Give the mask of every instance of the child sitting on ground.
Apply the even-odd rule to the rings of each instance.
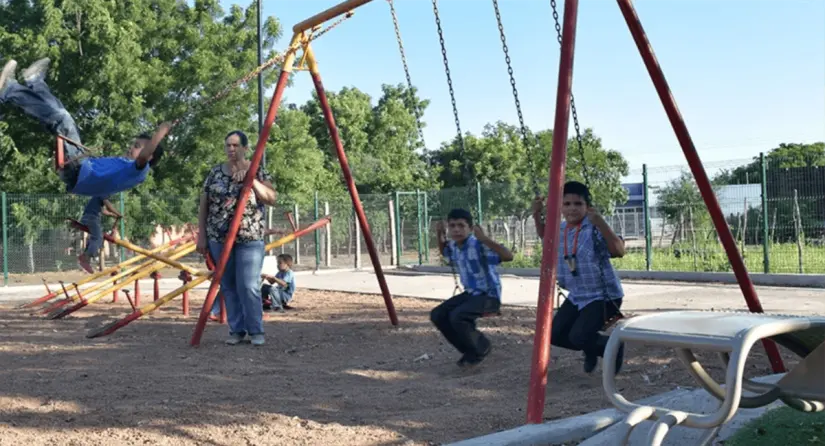
[[[560,240],[558,254],[558,284],[570,292],[552,320],[551,345],[584,352],[584,371],[589,374],[595,369],[599,357],[603,357],[608,338],[600,332],[606,321],[620,313],[623,296],[623,290],[619,279],[610,262],[610,257],[622,257],[625,253],[624,242],[614,232],[593,206],[590,192],[587,186],[578,182],[572,181],[565,184],[563,189],[562,214],[564,218],[560,228]],[[538,196],[533,203],[533,215],[539,238],[544,235],[545,222],[541,212],[543,207],[544,199]],[[616,374],[623,364],[624,344],[617,353],[616,364]]]
[[[295,289],[295,283],[293,271],[291,269],[293,262],[291,255],[287,254],[281,254],[277,256],[277,265],[278,271],[275,276],[262,274],[262,279],[267,282],[262,285],[261,291],[264,301],[264,310],[283,311],[287,309],[292,309],[289,305],[293,297]]]
[[[512,253],[505,247],[486,236],[480,226],[473,226],[472,214],[464,209],[452,209],[447,216],[447,224],[450,240],[448,242],[443,221],[438,223],[437,230],[439,249],[445,259],[457,268],[464,291],[440,304],[431,311],[430,320],[442,334],[462,355],[458,363],[459,367],[475,366],[483,361],[490,353],[492,345],[489,339],[476,328],[476,320],[486,314],[499,312],[501,304],[501,284],[496,265],[513,259]]]
[[[145,181],[150,169],[158,163],[164,153],[160,143],[171,128],[171,124],[163,123],[152,137],[145,134],[138,136],[123,157],[92,157],[82,145],[77,124],[58,98],[54,96],[45,81],[49,60],[45,58],[35,62],[22,73],[25,85],[19,84],[15,79],[17,61],[9,60],[0,73],[0,104],[8,103],[15,106],[29,116],[37,120],[53,134],[64,138],[64,165],[59,167],[58,174],[70,193],[92,197],[81,220],[90,229],[91,240],[102,240],[102,229],[100,223],[100,202],[107,197],[135,187]],[[93,272],[89,262],[91,256],[81,255],[78,259],[79,265],[89,273]]]

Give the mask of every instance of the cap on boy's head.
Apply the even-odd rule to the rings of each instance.
[[[447,220],[465,220],[469,226],[473,226],[473,219],[472,215],[468,210],[457,208],[450,211],[447,216]]]
[[[563,195],[572,194],[581,196],[584,200],[587,205],[590,206],[592,201],[591,194],[588,187],[582,183],[575,181],[570,181],[565,184],[563,190]]]

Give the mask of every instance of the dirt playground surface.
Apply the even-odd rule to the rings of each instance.
[[[228,329],[214,322],[208,325],[199,349],[188,346],[202,294],[193,296],[192,316],[182,317],[179,300],[105,338],[85,339],[86,332],[129,313],[128,303],[92,305],[61,321],[42,320],[6,304],[0,312],[0,445],[431,445],[460,440],[515,427],[524,423],[535,310],[527,308],[504,307],[502,317],[484,319],[479,325],[493,339],[494,351],[476,371],[457,370],[455,351],[441,339],[427,318],[435,301],[395,298],[401,326],[391,328],[380,296],[298,290],[294,312],[270,315],[266,323],[267,343],[263,347],[223,345]],[[580,354],[553,348],[545,415],[549,420],[576,415],[610,406],[602,391],[600,369],[592,376],[583,375]],[[694,383],[666,350],[628,345],[626,366],[618,382],[624,395],[633,400]],[[748,377],[771,373],[760,346],[756,348],[749,363]],[[721,380],[719,362],[705,354],[702,358],[716,378]]]

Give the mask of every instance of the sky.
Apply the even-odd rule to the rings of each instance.
[[[737,166],[784,142],[808,143],[825,140],[825,0],[638,0],[634,3],[705,166]],[[579,6],[573,87],[581,128],[592,128],[605,147],[620,151],[632,168],[685,165],[683,155],[615,0],[581,0]],[[485,124],[500,120],[514,124],[518,121],[492,4],[486,0],[440,0],[439,9],[462,129],[479,135]],[[378,101],[382,85],[406,82],[388,6],[385,0],[376,0],[357,9],[354,17],[313,43],[327,90],[335,91],[347,86],[360,88]],[[498,0],[526,124],[534,131],[553,127],[559,53],[550,4],[547,0]],[[426,145],[432,149],[455,136],[456,132],[431,2],[424,0],[395,0],[412,81],[422,97],[431,101],[424,115]],[[285,32],[276,47],[286,48],[293,24],[336,4],[336,0],[265,0],[263,14],[278,18]],[[310,98],[313,87],[309,74],[301,73],[284,97],[287,102],[302,103]],[[252,0],[220,0],[225,9],[234,4],[248,6]],[[558,0],[561,18],[564,0]]]

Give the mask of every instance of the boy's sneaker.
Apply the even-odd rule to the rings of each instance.
[[[244,341],[245,336],[243,335],[237,334],[233,334],[224,342],[228,345],[237,345]]]
[[[17,66],[17,62],[14,60],[9,60],[5,65],[3,69],[0,73],[0,91],[3,91],[7,84],[15,78],[15,74]]]
[[[94,271],[90,263],[90,258],[85,255],[86,254],[81,254],[77,259],[78,266],[79,266],[88,273],[90,274],[94,274]]]
[[[50,58],[43,58],[33,63],[27,68],[22,73],[24,81],[27,83],[32,83],[39,80],[43,80],[47,72],[50,61]]]
[[[588,374],[592,373],[595,369],[598,363],[598,356],[592,355],[585,355],[583,368],[585,373]]]
[[[251,335],[251,344],[254,346],[260,346],[264,345],[265,341],[265,336],[262,334]]]

